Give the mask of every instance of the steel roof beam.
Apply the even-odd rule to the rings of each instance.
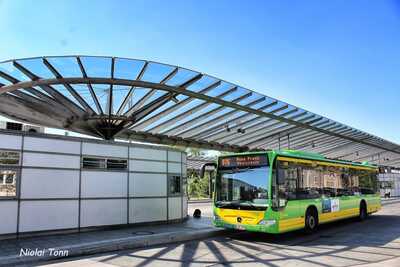
[[[272,119],[268,119],[252,114],[252,118],[238,124],[232,127],[229,127],[229,131],[227,128],[223,128],[219,131],[209,135],[202,137],[208,140],[211,140],[221,142],[227,138],[231,139],[242,135],[239,130],[243,130],[247,132],[254,129],[259,128],[260,125],[266,125],[266,123],[270,123],[275,121]],[[286,110],[290,106],[284,105],[267,112],[275,113]],[[286,111],[279,115],[284,116],[294,113],[298,109],[291,109],[293,110]]]
[[[334,151],[328,154],[330,157],[339,158],[343,158],[343,156],[350,154],[350,155],[356,153],[361,153],[358,151],[371,151],[373,148],[365,146],[365,145],[357,143],[352,143],[355,145],[351,146],[345,147],[343,149],[336,151]]]
[[[218,124],[219,121],[226,120],[230,118],[239,112],[240,111],[234,110],[230,111],[210,120],[204,122],[199,125],[197,125],[184,131],[180,133],[180,136],[184,138],[193,138],[190,134],[194,131],[204,129],[213,125]],[[265,97],[261,97],[245,105],[246,106],[250,107],[262,102],[265,101]]]
[[[117,112],[117,115],[121,115],[123,111],[128,104],[129,102],[132,98],[132,96],[136,87],[132,86],[131,87],[128,93],[121,104]],[[147,69],[148,65],[148,61],[145,61],[145,62],[137,76],[135,80],[141,80]]]
[[[118,136],[141,142],[154,143],[168,145],[188,147],[196,147],[206,149],[216,150],[223,151],[240,152],[248,150],[246,148],[233,145],[223,144],[194,140],[189,139],[185,139],[173,136],[168,136],[159,134],[155,134],[144,132],[137,132],[130,130],[128,130],[122,133]]]
[[[229,121],[220,123],[210,128],[205,128],[212,125],[203,125],[205,129],[197,129],[201,132],[196,132],[194,136],[193,130],[190,134],[192,134],[191,138],[199,139],[202,138],[211,138],[217,134],[220,133],[219,130],[228,124],[239,123],[247,119],[254,118],[254,116],[258,117],[257,116],[253,114],[246,113],[242,115]],[[263,106],[257,109],[260,110],[264,110],[277,104],[279,102],[275,100],[276,101],[274,101]],[[239,112],[241,111],[237,111],[235,112]]]
[[[314,129],[317,131],[324,132],[329,135],[336,135],[329,132],[307,125],[271,114],[249,108],[227,101],[213,98],[206,95],[201,95],[189,90],[185,90],[184,88],[180,88],[157,83],[119,79],[99,78],[72,78],[40,79],[36,81],[22,82],[16,84],[0,87],[0,94],[9,91],[19,88],[33,87],[39,85],[48,84],[46,85],[69,83],[69,84],[86,83],[100,84],[109,83],[142,87],[147,88],[153,88],[194,97],[217,104],[255,114],[263,117],[267,117],[291,124],[300,128],[305,128]],[[400,148],[396,147],[395,149],[391,148],[383,147],[382,146],[345,136],[338,135],[337,137],[343,138],[351,141],[364,143],[378,148],[382,148],[396,153],[400,153]]]
[[[123,115],[130,116],[130,114],[141,108],[146,102],[149,99],[158,91],[153,88],[154,87],[148,87],[138,86],[132,85],[132,87],[137,87],[150,88],[151,90],[141,99]],[[161,80],[159,84],[162,85],[163,85],[175,76],[178,71],[178,67],[175,67],[174,69]]]
[[[286,135],[282,133],[289,133],[288,130],[294,130],[297,126],[293,127],[289,124],[283,124],[279,122],[274,124],[267,128],[257,132],[256,133],[255,139],[247,138],[242,138],[237,144],[252,147],[256,147],[257,145],[261,145],[261,146],[270,138],[275,136]],[[309,120],[309,119],[313,119],[316,115],[312,114],[308,116],[299,120],[299,122],[305,122]],[[300,118],[309,113],[307,112],[302,112],[302,113],[292,116],[291,119]],[[268,133],[267,137],[262,135]],[[277,127],[273,128],[271,128],[275,126]]]
[[[92,114],[96,113],[94,111],[86,102],[73,88],[69,83],[65,82],[66,83],[61,83],[70,93],[82,106],[85,110],[91,114]],[[64,79],[62,76],[46,58],[44,58],[42,59],[44,64],[53,74],[57,79]]]
[[[255,143],[261,147],[263,147],[271,142],[271,138],[274,137],[287,137],[287,135],[298,132],[299,128],[296,126],[293,127],[289,124],[284,124],[280,123],[275,125],[279,126],[273,129],[272,128],[273,132],[269,129],[262,130],[262,133],[268,133],[268,136],[264,136],[260,137],[255,140],[249,140],[252,144],[253,147]],[[312,124],[320,120],[324,118],[320,117],[316,118],[316,114],[311,114],[304,118],[302,118],[296,121]],[[303,116],[311,113],[305,112],[305,114],[300,114],[303,115],[298,117],[303,117]]]
[[[132,129],[136,131],[140,131],[160,119],[168,115],[177,110],[194,101],[196,99],[191,97],[187,97],[187,98],[177,103],[163,111],[153,116],[146,120],[133,125]],[[217,87],[222,83],[218,81],[214,83],[201,90],[200,93],[205,94]]]
[[[103,114],[103,111],[97,97],[91,84],[92,83],[87,83],[87,86],[93,100],[95,104],[97,111],[98,109],[98,114]],[[88,77],[85,69],[84,66],[81,61],[80,57],[76,57],[76,59],[83,77],[86,78]]]
[[[186,117],[194,114],[206,108],[212,104],[207,102],[203,102],[195,106],[190,109],[183,112],[174,116],[174,117],[151,128],[147,131],[154,131],[159,130],[162,128],[168,129],[166,128],[172,126],[175,124]],[[217,96],[218,98],[222,98],[230,95],[236,91],[237,91],[237,87],[233,87],[228,90],[224,92],[223,92]]]
[[[182,123],[172,128],[165,131],[162,131],[162,134],[175,135],[175,134],[179,135],[181,131],[193,126],[197,123],[200,123],[211,116],[212,116],[226,109],[227,108],[223,106],[219,106],[203,114],[201,114],[197,117],[192,119],[192,120]],[[252,93],[250,92],[240,96],[232,100],[232,103],[237,103],[241,101],[250,97],[251,97]]]
[[[242,123],[220,133],[220,134],[216,135],[212,138],[207,138],[207,140],[211,140],[217,142],[224,143],[228,143],[233,140],[238,140],[237,138],[243,137],[243,133],[236,131],[239,129],[245,130],[246,136],[254,135],[254,134],[261,129],[265,129],[265,127],[270,127],[271,125],[275,125],[281,123],[271,119],[259,120],[259,117],[257,117]],[[294,113],[298,111],[297,109],[294,109],[283,112],[280,116],[287,116]],[[270,112],[277,112],[288,109],[288,105],[283,106],[278,108]]]
[[[39,96],[44,99],[45,99],[50,103],[58,102],[61,106],[63,104],[68,108],[69,106],[70,110],[70,111],[66,111],[70,116],[72,111],[73,114],[73,110],[80,112],[78,114],[82,112],[82,110],[81,109],[77,110],[73,108],[75,106],[71,106],[66,103],[62,101],[60,101],[59,97],[60,93],[56,92],[53,88],[44,86],[39,87],[46,92],[51,96],[54,98],[52,99],[51,99],[47,96],[43,94],[39,91],[34,90],[31,86],[31,88],[24,88],[31,93]],[[28,77],[34,80],[36,80],[40,78],[40,77],[34,74],[21,65],[15,61],[13,61],[13,66],[23,73]],[[9,82],[16,83],[21,82],[17,79],[8,75],[7,75],[3,77],[7,77]]]
[[[326,134],[320,133],[313,130],[306,130],[302,129],[301,131],[296,131],[298,132],[291,133],[290,142],[293,146],[297,146],[305,144],[303,143],[311,142],[311,140],[315,139],[318,137],[322,136],[326,136]],[[329,127],[325,127],[326,130],[332,130],[336,128],[340,127],[340,125],[338,125],[334,122],[325,121],[320,123],[320,125],[330,126]],[[281,141],[282,140],[271,140],[271,142],[265,144],[268,146],[269,145],[274,146],[272,145],[277,145],[278,143],[286,145],[285,140]]]

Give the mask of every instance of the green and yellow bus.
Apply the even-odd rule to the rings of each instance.
[[[346,218],[357,217],[361,220],[366,219],[368,215],[379,210],[381,205],[377,179],[378,167],[365,163],[358,163],[328,159],[319,154],[291,150],[275,151],[277,150],[227,155],[218,158],[218,163],[214,165],[216,172],[213,197],[213,224],[218,227],[251,231],[271,233],[282,233],[304,228],[309,232],[313,232],[319,224],[330,222]],[[210,164],[205,164],[202,170]]]

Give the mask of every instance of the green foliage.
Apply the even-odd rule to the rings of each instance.
[[[194,198],[210,198],[209,185],[209,176],[208,172],[203,178],[200,178],[199,174],[195,171],[191,171],[188,175],[188,190],[189,198],[193,199]]]

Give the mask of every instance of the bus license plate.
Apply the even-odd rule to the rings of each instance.
[[[245,230],[245,227],[241,225],[235,225],[235,229],[240,230]]]

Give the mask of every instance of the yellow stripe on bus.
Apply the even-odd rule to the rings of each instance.
[[[364,170],[376,170],[376,168],[372,167],[368,167],[349,165],[336,163],[320,161],[303,159],[298,158],[282,157],[278,156],[278,160],[291,161],[289,162],[306,163],[311,164],[315,163],[321,165],[330,166],[341,167],[357,169]]]

